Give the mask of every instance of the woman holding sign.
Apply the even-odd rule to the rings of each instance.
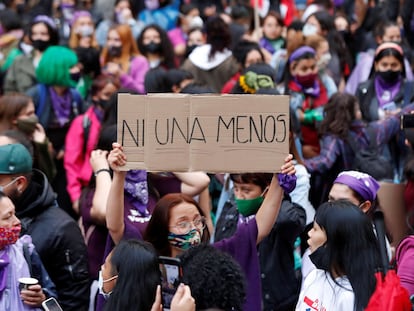
[[[260,279],[259,265],[256,246],[265,237],[269,234],[278,215],[284,191],[290,192],[295,186],[296,182],[295,171],[292,161],[292,156],[288,155],[278,174],[274,174],[267,194],[254,220],[239,227],[234,236],[214,244],[215,247],[232,255],[243,268],[248,280],[247,295],[245,310],[260,310],[261,306]],[[174,193],[163,196],[158,202],[154,210],[146,231],[145,239],[153,244],[159,255],[175,257],[191,247],[203,242],[208,244],[210,232],[206,227],[205,214],[192,198],[182,193]],[[124,185],[126,173],[119,170],[128,163],[122,147],[119,143],[113,143],[113,149],[108,158],[111,167],[114,171],[114,176],[107,204],[107,226],[112,237],[119,242],[120,237],[131,237],[130,229],[123,221],[123,210],[122,206]],[[113,227],[114,221],[118,222],[118,227]]]

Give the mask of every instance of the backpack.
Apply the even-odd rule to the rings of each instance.
[[[377,281],[376,288],[370,299],[365,311],[411,311],[412,307],[408,291],[401,285],[400,280],[394,269],[389,269],[389,263],[385,243],[385,230],[384,217],[382,212],[378,210],[374,214],[374,221],[381,258],[381,271],[377,272],[375,275]]]
[[[379,153],[378,146],[376,140],[376,136],[375,129],[368,126],[367,131],[369,140],[369,144],[368,148],[362,148],[359,146],[349,132],[347,141],[349,145],[354,153],[355,157],[353,162],[352,169],[358,171],[366,173],[370,175],[377,180],[389,179],[393,180],[394,173],[392,165],[390,160],[386,158]]]

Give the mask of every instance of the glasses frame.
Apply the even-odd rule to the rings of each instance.
[[[206,226],[206,217],[204,216],[200,216],[200,218],[198,218],[192,221],[184,221],[180,222],[173,226],[168,226],[171,228],[177,228],[181,235],[182,234],[186,234],[192,230],[192,227],[194,227],[198,230],[204,230]],[[202,223],[202,227],[198,227],[198,225]],[[187,228],[185,228],[181,225],[183,225]],[[199,224],[198,224],[194,223],[196,222],[199,223]]]

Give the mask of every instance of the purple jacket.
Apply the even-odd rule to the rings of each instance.
[[[135,56],[131,61],[129,72],[121,74],[120,79],[122,87],[132,89],[136,91],[141,94],[145,94],[144,82],[146,74],[150,68],[149,64],[147,60],[144,56]]]
[[[401,285],[407,289],[410,296],[414,294],[414,236],[410,235],[403,240],[401,242],[397,248],[396,253],[397,273],[401,281]]]
[[[244,311],[250,311],[261,310],[261,290],[260,269],[256,243],[257,241],[258,230],[256,220],[254,217],[251,221],[239,225],[235,234],[231,237],[220,241],[213,244],[214,247],[231,255],[240,265],[246,277],[247,286],[246,297],[246,301],[243,308]]]

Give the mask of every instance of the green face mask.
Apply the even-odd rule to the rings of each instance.
[[[252,199],[235,199],[236,204],[239,212],[241,214],[245,217],[247,217],[256,213],[260,207],[264,200],[264,196],[259,196],[259,197]]]
[[[17,119],[17,124],[16,124],[18,129],[27,135],[32,135],[36,128],[37,124],[39,121],[38,117],[35,115],[31,116],[30,117]]]

